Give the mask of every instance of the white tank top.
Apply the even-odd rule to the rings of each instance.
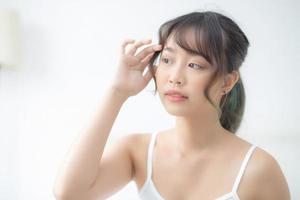
[[[165,200],[159,193],[156,188],[152,180],[152,158],[156,137],[158,133],[156,132],[157,133],[152,134],[148,149],[147,166],[147,178],[144,184],[139,192],[139,196],[141,200]],[[256,146],[252,145],[246,154],[239,171],[234,183],[232,189],[229,193],[225,194],[220,197],[219,197],[215,200],[240,200],[240,199],[237,193],[238,186],[246,168],[248,162]]]

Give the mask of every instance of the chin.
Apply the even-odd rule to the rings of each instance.
[[[165,110],[171,115],[175,117],[183,117],[190,116],[186,113],[181,111],[177,111],[168,109]]]
[[[162,102],[165,109],[170,115],[177,116],[187,116],[191,115],[192,111],[189,105],[184,102],[175,103],[168,100],[164,98],[163,100],[162,98]]]
[[[197,104],[197,105],[190,103],[187,102],[190,100],[186,100],[186,102],[175,102],[177,103],[171,102],[163,95],[162,97],[161,95],[161,101],[165,109],[170,115],[180,117],[199,117],[199,114],[202,115],[208,111],[205,109],[205,105],[201,105]]]

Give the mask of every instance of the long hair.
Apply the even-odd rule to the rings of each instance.
[[[172,33],[177,44],[182,48],[191,53],[197,54],[202,56],[216,69],[207,87],[204,92],[204,94],[208,101],[217,109],[221,126],[232,133],[235,133],[239,127],[244,113],[245,101],[245,92],[241,76],[229,93],[223,95],[220,101],[220,105],[215,105],[209,96],[208,92],[212,85],[221,77],[235,70],[239,72],[239,69],[243,62],[247,54],[247,50],[249,45],[249,41],[243,32],[233,20],[219,13],[210,11],[203,12],[194,12],[183,15],[170,20],[164,23],[160,26],[158,34],[159,38],[159,42],[163,47]],[[157,91],[157,86],[153,67],[156,60],[162,52],[156,52],[150,61],[149,68],[154,78],[155,86],[155,95]],[[188,30],[192,30],[195,43],[192,44],[188,43],[188,39],[185,34]]]

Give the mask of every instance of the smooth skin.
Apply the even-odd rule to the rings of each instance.
[[[151,134],[145,133],[138,133],[130,134],[120,139],[110,146],[105,148],[106,143],[115,120],[123,104],[128,98],[137,94],[144,89],[152,77],[150,72],[143,73],[155,51],[162,50],[160,45],[151,45],[136,53],[138,48],[150,44],[151,40],[136,41],[132,40],[125,40],[121,46],[119,67],[116,76],[111,86],[107,90],[99,108],[86,130],[81,133],[72,145],[58,173],[53,190],[55,197],[60,200],[94,200],[105,199],[117,192],[131,181],[135,181],[139,190],[143,186],[147,175],[146,168],[147,150],[150,140]],[[202,148],[190,148],[184,143],[179,142],[184,141],[189,142],[189,137],[178,134],[179,126],[159,133],[155,148],[153,164],[153,180],[157,188],[164,198],[168,200],[187,199],[214,199],[230,191],[231,186],[246,152],[250,147],[249,143],[222,129],[216,129],[215,137],[211,137],[209,141],[211,145],[202,144]],[[238,192],[241,200],[290,200],[290,195],[287,183],[277,161],[270,154],[257,147],[250,160],[247,169],[240,184]],[[185,62],[178,62],[178,68],[174,67],[174,71],[159,71],[164,69],[156,67],[157,85],[161,86],[167,83],[173,83],[180,80],[179,72]],[[223,90],[223,86],[230,90],[234,85],[239,77],[234,73],[226,78],[226,84],[215,88]],[[169,113],[184,112],[176,108],[164,101]],[[181,52],[180,61],[188,61],[189,56]],[[158,89],[161,95],[163,91],[162,87]],[[191,93],[195,88],[189,87]],[[199,98],[199,96],[191,96],[191,98]],[[193,76],[195,82],[197,77]],[[187,81],[182,78],[182,82]]]

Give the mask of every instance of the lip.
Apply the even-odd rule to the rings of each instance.
[[[167,90],[165,93],[166,98],[170,101],[173,102],[180,102],[185,101],[188,97],[182,93],[176,90]]]
[[[175,95],[166,95],[166,97],[169,101],[174,102],[181,102],[186,100],[187,98],[187,97]]]
[[[165,96],[166,95],[179,98],[189,98],[187,96],[180,92],[176,90],[168,90],[165,92]]]

